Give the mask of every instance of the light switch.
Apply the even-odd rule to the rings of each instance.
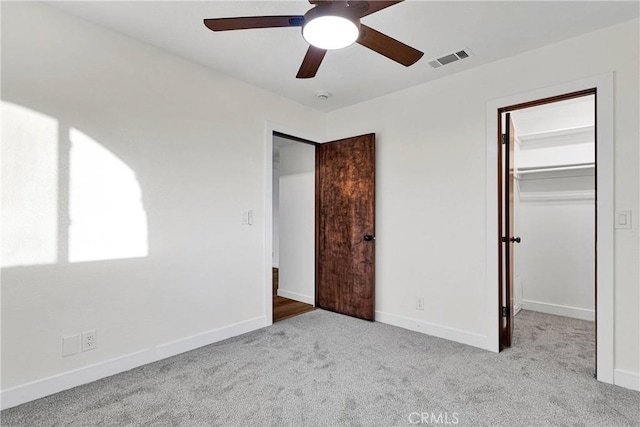
[[[253,221],[253,214],[252,210],[244,210],[242,211],[241,212],[241,225],[252,225]]]
[[[618,229],[631,229],[631,211],[629,210],[620,210],[616,211],[616,217],[615,228]]]

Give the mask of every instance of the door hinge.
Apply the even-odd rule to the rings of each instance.
[[[502,134],[501,136],[501,140],[502,144],[506,144],[507,142],[507,136],[506,134]]]
[[[509,308],[505,306],[503,306],[502,309],[502,317],[506,318],[507,317],[509,316]]]

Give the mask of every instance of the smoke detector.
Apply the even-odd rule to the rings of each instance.
[[[318,99],[323,101],[328,99],[331,95],[331,93],[327,91],[319,91],[315,94]]]

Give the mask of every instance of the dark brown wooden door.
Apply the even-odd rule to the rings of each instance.
[[[375,133],[321,144],[317,147],[316,158],[316,307],[367,320],[374,320],[375,230],[374,214],[375,200]]]
[[[501,313],[501,347],[511,347],[514,323],[514,244],[519,242],[521,238],[514,236],[514,201],[515,181],[514,158],[515,131],[510,113],[506,113],[504,139],[501,160],[502,203],[501,245],[501,264],[500,269],[502,277],[502,295],[501,302],[503,309]]]

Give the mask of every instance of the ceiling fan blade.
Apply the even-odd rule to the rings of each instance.
[[[405,66],[410,66],[419,60],[424,54],[424,53],[388,36],[362,24],[360,30],[360,36],[357,42],[362,45]]]
[[[350,8],[357,10],[359,18],[372,14],[381,10],[399,3],[405,0],[386,1],[378,0],[373,1],[357,0],[349,0],[348,3]]]
[[[319,67],[327,51],[325,49],[321,49],[314,46],[310,45],[304,58],[300,68],[296,77],[302,79],[315,77]]]
[[[304,17],[300,15],[289,15],[287,16],[266,16],[244,17],[224,18],[204,19],[205,26],[213,31],[221,31],[247,29],[269,28],[280,27],[301,27],[304,22]]]

